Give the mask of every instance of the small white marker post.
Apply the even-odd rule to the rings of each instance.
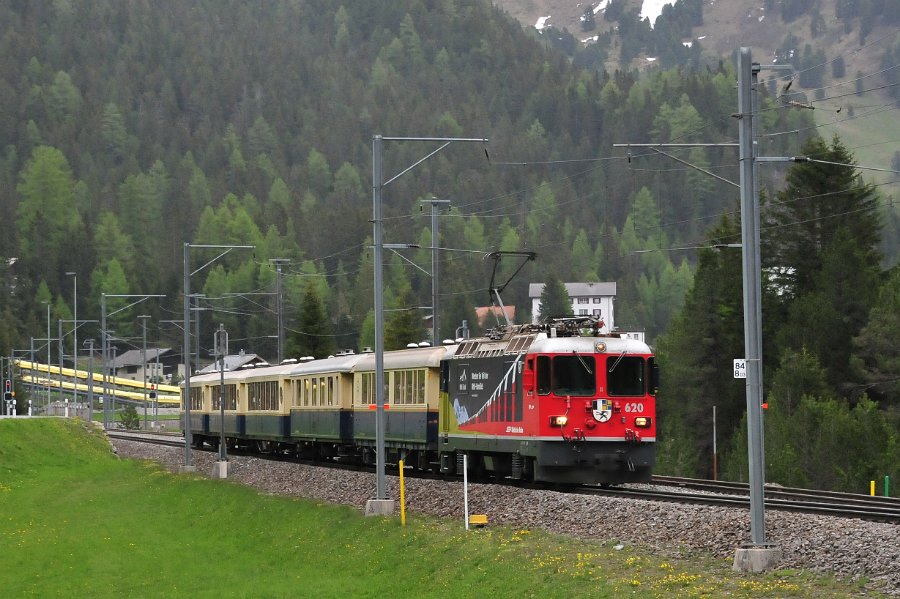
[[[464,507],[465,529],[468,530],[469,528],[468,502],[467,475],[467,454],[463,454],[463,465],[464,499]]]

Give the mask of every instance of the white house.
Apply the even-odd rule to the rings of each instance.
[[[572,302],[573,314],[580,316],[591,316],[603,320],[606,332],[614,330],[614,302],[616,294],[616,282],[593,282],[591,283],[565,283],[566,290]],[[530,283],[529,288],[529,294],[532,304],[532,323],[536,324],[539,320],[541,315],[541,297],[544,287],[544,283]]]

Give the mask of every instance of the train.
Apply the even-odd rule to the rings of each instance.
[[[652,350],[643,342],[624,335],[601,333],[602,322],[590,317],[560,317],[537,324],[499,326],[483,336],[435,346],[428,345],[383,352],[385,464],[401,461],[413,468],[448,475],[461,475],[465,454],[469,477],[562,484],[615,484],[649,481],[655,463],[657,367]],[[191,408],[188,424],[195,447],[217,447],[223,435],[228,447],[268,453],[290,454],[305,459],[360,464],[376,464],[376,354],[370,350],[357,353],[348,350],[323,359],[287,360],[281,364],[191,376],[189,393],[182,387],[182,409],[188,396]]]

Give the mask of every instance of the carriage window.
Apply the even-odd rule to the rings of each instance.
[[[224,404],[224,410],[237,410],[237,392],[236,385],[232,384],[224,385],[224,390],[217,386],[212,387],[212,407],[213,411],[217,411],[221,409],[221,403],[220,399],[223,394],[225,400]]]
[[[642,396],[645,392],[645,363],[643,358],[637,357],[627,357],[623,355],[611,355],[607,357],[607,386],[610,396]]]
[[[247,384],[248,394],[248,411],[270,411],[279,409],[279,402],[278,398],[279,394],[278,385],[277,381],[268,381],[264,382],[252,382]]]
[[[192,410],[202,410],[203,407],[202,402],[202,387],[192,387],[190,390],[191,405],[190,406]],[[182,410],[184,409],[184,405],[183,388],[182,391]]]
[[[393,381],[393,392],[392,403],[410,405],[422,404],[426,403],[425,392],[425,369],[417,369],[415,370],[407,370],[393,371],[391,374]]]
[[[361,389],[359,397],[359,403],[363,405],[370,405],[375,403],[374,380],[374,373],[363,373],[359,375],[361,380]]]

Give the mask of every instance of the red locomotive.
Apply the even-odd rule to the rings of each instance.
[[[439,438],[443,472],[455,470],[448,448],[469,454],[470,468],[509,477],[561,483],[591,483],[612,484],[649,480],[654,463],[656,434],[655,401],[658,372],[651,350],[643,342],[614,335],[599,335],[601,323],[588,317],[555,318],[542,325],[506,326],[484,338],[463,341],[452,355],[446,357],[446,376],[441,405]]]

